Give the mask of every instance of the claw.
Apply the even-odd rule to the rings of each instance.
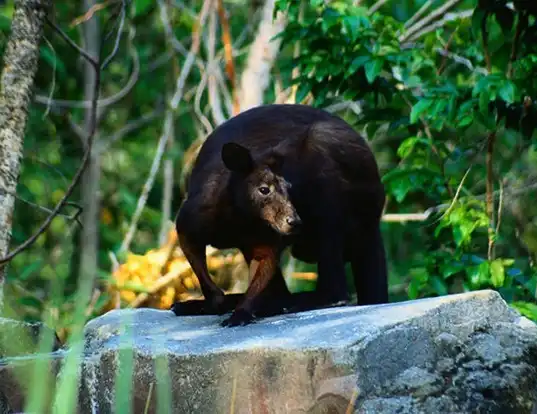
[[[243,309],[240,309],[233,312],[231,316],[223,321],[222,320],[221,326],[225,327],[244,326],[249,324],[253,322],[254,316],[249,312]]]

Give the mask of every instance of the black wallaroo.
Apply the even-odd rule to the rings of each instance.
[[[388,302],[385,254],[379,226],[385,199],[385,193],[374,156],[365,140],[345,121],[325,111],[304,105],[265,105],[248,110],[223,123],[209,135],[198,154],[188,181],[187,195],[175,220],[181,247],[199,280],[205,300],[176,303],[172,309],[179,315],[202,313],[222,314],[234,310],[231,316],[222,323],[230,326],[249,323],[254,316],[267,316],[290,310],[300,310],[346,303],[349,299],[344,268],[346,262],[351,262],[359,305]],[[257,266],[245,294],[225,295],[213,282],[207,269],[205,250],[208,244],[218,248],[239,248],[250,266]],[[318,264],[318,280],[315,292],[290,295],[280,270],[280,254],[289,245],[293,256],[302,261]]]

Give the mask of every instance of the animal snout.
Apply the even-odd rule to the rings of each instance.
[[[286,218],[286,222],[290,227],[294,228],[299,227],[302,223],[300,217],[296,216],[289,216]]]

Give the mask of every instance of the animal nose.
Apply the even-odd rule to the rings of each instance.
[[[290,216],[286,218],[286,220],[287,224],[292,227],[297,227],[301,225],[302,224],[301,219],[297,216]]]

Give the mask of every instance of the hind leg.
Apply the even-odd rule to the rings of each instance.
[[[312,244],[306,249],[311,250],[309,256],[317,261],[318,278],[314,297],[305,295],[299,306],[302,310],[322,307],[344,305],[349,301],[349,297],[345,273],[344,246],[344,231],[343,215],[339,211],[336,198],[329,193],[322,198],[326,203],[317,214],[316,227],[310,238]]]
[[[388,303],[388,278],[385,251],[379,225],[362,231],[360,235],[361,242],[353,245],[354,253],[351,262],[358,300],[358,305],[364,305]]]
[[[345,272],[345,263],[343,255],[343,236],[339,231],[339,227],[332,227],[329,229],[325,228],[325,231],[321,232],[320,239],[318,265],[318,278],[316,290],[317,300],[317,306],[343,305],[349,301],[349,297]]]
[[[295,257],[310,263],[316,262],[318,274],[316,290],[313,292],[294,293],[290,311],[296,312],[325,307],[343,305],[348,303],[349,297],[345,271],[344,246],[344,234],[345,224],[337,202],[339,200],[332,194],[325,194],[318,198],[325,203],[319,206],[315,215],[311,218],[308,228],[312,229],[308,234],[302,235],[302,239],[294,246],[293,253],[297,252]]]

